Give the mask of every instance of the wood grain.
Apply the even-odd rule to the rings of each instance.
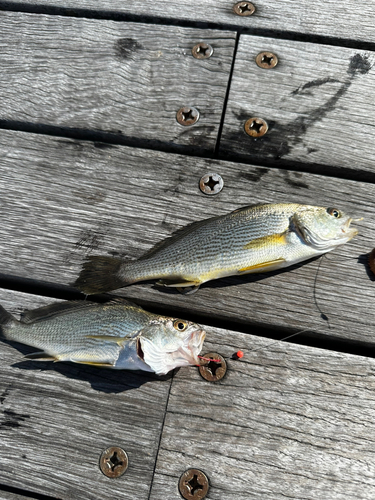
[[[156,243],[190,222],[229,212],[239,207],[258,202],[297,202],[323,206],[335,206],[365,220],[355,223],[360,232],[358,236],[320,261],[316,260],[280,272],[222,279],[205,284],[196,295],[184,296],[172,291],[167,293],[151,284],[138,284],[122,289],[121,295],[140,299],[144,305],[161,307],[183,317],[198,313],[207,323],[212,319],[233,321],[251,334],[261,325],[295,331],[306,329],[325,336],[360,341],[373,345],[374,310],[371,306],[374,294],[374,285],[367,272],[365,255],[372,249],[375,239],[375,185],[320,176],[213,160],[201,159],[131,148],[7,131],[0,131],[0,165],[1,175],[0,208],[3,222],[0,226],[1,274],[50,283],[69,285],[74,282],[87,255],[121,255],[125,258],[138,258]],[[218,172],[224,179],[224,190],[217,196],[202,195],[198,187],[199,178],[208,172]]]
[[[159,143],[185,146],[192,151],[197,149],[213,151],[216,143],[233,55],[236,34],[230,32],[147,25],[100,20],[2,12],[0,19],[2,66],[0,78],[0,121],[15,122],[113,134],[120,140],[136,140],[144,143]],[[196,124],[188,127],[178,124],[175,116],[180,108],[191,106],[199,109],[200,119]],[[199,42],[211,43],[214,54],[208,59],[199,60],[192,56],[192,48]]]
[[[339,176],[342,168],[374,174],[375,153],[372,145],[375,139],[373,120],[375,109],[373,97],[375,86],[374,52],[315,44],[248,36],[241,36],[236,58],[220,149],[221,153],[245,159],[270,162],[274,165],[281,161],[297,162],[307,166],[323,165],[336,168]],[[269,131],[262,137],[254,139],[245,133],[244,124],[250,117],[261,117],[269,123]],[[257,54],[264,51],[275,53],[280,60],[274,69],[262,69],[254,62]]]
[[[158,377],[141,373],[122,371],[118,372],[81,365],[25,361],[22,355],[34,349],[18,344],[0,343],[0,439],[2,452],[0,456],[0,483],[17,488],[21,485],[23,489],[63,499],[97,499],[101,498],[148,499],[167,398],[170,387],[170,376]],[[108,446],[119,446],[126,450],[129,458],[129,468],[121,478],[109,479],[101,473],[98,463],[101,454]],[[0,303],[13,314],[57,301],[53,299],[0,289]]]
[[[208,0],[196,1],[183,0],[177,3],[172,0],[155,0],[151,4],[138,0],[80,0],[79,9],[86,9],[90,11],[103,11],[107,13],[120,13],[140,17],[144,16],[150,19],[160,18],[167,20],[203,23],[207,22],[243,29],[273,30],[296,33],[306,35],[315,35],[367,42],[374,42],[373,17],[374,1],[360,0],[354,4],[348,0],[343,0],[339,3],[334,0],[319,0],[307,4],[303,2],[295,2],[288,0],[258,0],[253,2],[257,8],[254,15],[246,17],[236,15],[233,11],[234,0],[217,0],[213,2]],[[18,0],[18,4],[32,8],[36,6],[59,7],[75,11],[78,7],[74,0]],[[6,5],[13,2],[2,2]]]
[[[20,494],[0,489],[0,500],[25,500],[30,499],[30,496],[24,496]],[[1,485],[0,487],[1,489]]]
[[[374,437],[375,407],[375,360],[300,346],[292,346],[277,342],[271,345],[269,341],[230,331],[210,328],[205,346],[206,351],[218,352],[228,360],[228,371],[225,378],[215,383],[205,382],[196,371],[179,372],[173,380],[150,500],[179,499],[177,484],[182,473],[189,468],[197,468],[205,472],[211,482],[207,500],[234,499],[238,500],[261,499],[279,500],[283,498],[312,500],[329,499],[336,500],[373,499],[375,494]],[[244,357],[236,362],[230,358],[240,347],[244,352]]]

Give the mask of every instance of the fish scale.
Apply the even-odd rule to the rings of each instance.
[[[139,259],[131,262],[116,258],[104,256],[92,256],[86,261],[76,282],[77,288],[88,294],[108,291],[140,281],[158,278],[158,284],[183,288],[193,286],[197,289],[204,282],[226,276],[269,271],[286,267],[332,250],[338,246],[347,242],[357,234],[357,230],[349,227],[352,219],[338,209],[312,206],[293,203],[284,204],[264,204],[245,207],[225,215],[194,223],[178,231],[171,237],[158,244]]]

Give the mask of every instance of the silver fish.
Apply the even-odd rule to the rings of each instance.
[[[75,286],[86,294],[98,293],[111,290],[143,280],[159,279],[158,284],[173,287],[192,287],[196,289],[205,282],[227,276],[270,271],[286,267],[330,251],[352,239],[359,231],[349,226],[354,219],[335,208],[328,208],[290,203],[286,204],[261,204],[238,209],[226,215],[216,217],[193,224],[179,231],[172,237],[158,244],[138,260],[130,262],[117,258],[103,256],[92,256],[85,262]]]
[[[26,356],[33,359],[74,362],[117,369],[140,370],[164,374],[177,367],[200,364],[199,356],[205,337],[205,332],[196,324],[186,321],[152,314],[135,305],[121,299],[116,299],[104,304],[99,304],[86,301],[78,301],[55,304],[26,312],[19,322],[0,305],[0,338],[26,344],[43,350]]]

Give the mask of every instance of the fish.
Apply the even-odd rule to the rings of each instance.
[[[19,322],[0,305],[0,338],[33,346],[40,350],[25,357],[37,360],[66,361],[116,369],[141,370],[162,375],[178,367],[201,364],[198,355],[202,348],[206,333],[199,325],[185,320],[161,316],[148,312],[137,305],[123,299],[115,299],[103,304],[86,301],[70,301],[50,305],[26,312]]]
[[[240,208],[228,214],[218,216],[191,224],[178,231],[171,237],[161,242],[137,260],[128,261],[118,257],[100,256],[89,256],[84,263],[79,276],[74,285],[87,295],[109,291],[141,281],[157,279],[157,286],[177,287],[180,291],[189,287],[190,291],[195,291],[205,282],[229,276],[278,270],[333,250],[338,246],[347,242],[357,235],[358,230],[349,226],[354,219],[338,209],[331,207],[327,208],[293,203],[277,203],[275,204],[258,204]]]

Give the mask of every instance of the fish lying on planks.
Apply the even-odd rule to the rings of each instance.
[[[43,360],[67,361],[117,369],[140,370],[164,374],[177,367],[200,364],[199,356],[205,337],[205,332],[196,324],[182,320],[159,316],[148,312],[136,305],[120,299],[116,299],[104,304],[91,303],[86,301],[79,301],[54,304],[27,312],[19,322],[0,305],[0,337],[32,346],[43,351],[27,355],[28,358]]]
[[[161,242],[139,259],[131,262],[111,257],[91,256],[84,264],[75,286],[86,294],[92,294],[116,289],[140,281],[152,279],[159,279],[157,284],[172,287],[192,287],[196,289],[205,282],[227,276],[270,271],[283,268],[330,251],[352,239],[359,232],[350,226],[353,219],[336,208],[327,208],[289,203],[291,204],[261,204],[238,209],[228,214],[194,223],[180,230],[173,236]]]

